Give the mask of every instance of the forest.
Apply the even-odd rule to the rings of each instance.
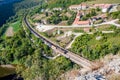
[[[42,42],[39,38],[37,38],[27,30],[27,31],[29,35],[28,37],[25,32],[22,28],[17,32],[15,33],[13,37],[8,37],[0,38],[0,64],[12,64],[16,65],[16,74],[21,75],[26,80],[39,79],[39,78],[43,80],[52,80],[58,78],[58,76],[67,71],[71,69],[76,66],[77,68],[77,65],[76,65],[69,60],[62,56],[57,58],[53,60],[50,60],[43,56],[43,54],[46,54],[51,55],[52,51],[49,47]],[[34,39],[34,44],[30,39],[30,38]]]

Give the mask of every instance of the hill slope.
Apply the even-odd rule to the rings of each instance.
[[[48,5],[50,8],[57,7],[67,7],[73,4],[80,4],[82,2],[89,1],[87,0],[50,0],[48,1]]]

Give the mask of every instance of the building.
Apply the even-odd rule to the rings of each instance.
[[[89,7],[85,4],[80,4],[78,5],[72,5],[68,8],[71,10],[85,10]]]
[[[92,23],[88,20],[86,21],[79,21],[78,17],[74,22],[73,25],[79,26],[77,25],[82,26],[90,25]]]
[[[97,8],[98,8],[102,9],[102,13],[103,11],[104,13],[109,11],[112,7],[114,5],[110,4],[96,4],[92,7]]]
[[[62,11],[63,9],[59,7],[57,8],[53,8],[54,12],[56,9],[58,11]]]
[[[101,20],[105,21],[107,20],[107,15],[105,14],[101,14],[103,15],[93,16],[91,19],[91,21],[94,22],[98,20],[99,20],[103,19]]]
[[[90,25],[91,24],[90,20],[82,21],[80,21],[80,18],[83,14],[79,12],[78,12],[75,19],[73,23],[73,25],[78,26],[78,25],[83,26]]]

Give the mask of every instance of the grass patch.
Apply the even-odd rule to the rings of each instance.
[[[6,37],[5,33],[0,37],[3,39],[7,38]]]
[[[88,1],[85,3],[90,4],[94,4],[107,3],[111,4],[118,3],[116,4],[120,3],[120,0],[93,0],[91,1],[92,0]]]
[[[19,64],[19,61],[17,60],[15,60],[11,63],[14,64]]]
[[[116,36],[114,37],[108,37],[108,41],[106,42],[112,43],[116,45],[120,45],[120,41],[118,40],[120,40],[120,36]]]
[[[9,25],[12,27],[13,27],[13,31],[16,32],[20,29],[20,25],[21,25],[20,21],[18,21]]]
[[[82,29],[74,29],[73,32],[78,33],[83,33],[85,31]]]
[[[94,45],[106,44],[107,43],[111,43],[113,46],[113,44],[116,45],[120,45],[120,41],[118,40],[120,40],[120,36],[118,35],[113,36],[113,33],[109,34],[105,34],[103,35],[107,37],[107,40],[102,40],[103,36],[100,37],[102,37],[101,40],[96,40],[96,37],[98,36],[96,36],[87,42],[87,44],[93,48],[96,46]]]
[[[97,29],[100,31],[111,31],[115,30],[116,26],[112,25],[101,25],[103,26],[99,26]]]
[[[1,37],[1,38],[5,39],[6,38],[6,34],[5,34],[8,28],[11,27],[13,28],[13,33],[14,33],[18,31],[19,31],[19,30],[21,26],[21,22],[19,21],[17,21],[13,23],[8,23],[10,24],[6,26],[9,26],[7,28]]]

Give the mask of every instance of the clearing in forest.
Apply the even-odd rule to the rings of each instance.
[[[6,32],[6,36],[9,37],[13,36],[14,35],[13,28],[14,27],[9,27]]]

